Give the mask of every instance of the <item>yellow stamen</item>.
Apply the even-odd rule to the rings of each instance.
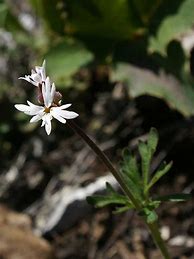
[[[46,113],[50,113],[50,107],[45,107],[44,112]]]

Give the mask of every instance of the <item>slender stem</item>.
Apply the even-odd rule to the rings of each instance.
[[[162,254],[165,259],[170,259],[170,256],[165,244],[162,238],[161,239],[161,235],[158,228],[157,222],[154,222],[149,224],[147,223],[146,223],[155,242],[155,243],[160,250]]]
[[[67,123],[74,131],[76,133],[84,140],[97,155],[101,160],[107,167],[109,169],[120,185],[122,189],[127,196],[131,201],[137,210],[139,211],[143,208],[142,207],[140,203],[133,195],[128,187],[125,183],[120,173],[115,169],[113,165],[109,159],[105,154],[84,132],[75,122],[69,120]],[[149,229],[154,240],[156,244],[160,250],[164,258],[165,259],[170,259],[170,257],[167,249],[163,240],[162,239],[156,222],[152,223],[148,223],[144,220]]]
[[[105,154],[104,152],[100,150],[100,149],[84,132],[77,124],[72,121],[67,121],[67,123],[90,147],[97,155],[106,166],[111,172],[116,179],[120,185],[125,194],[128,196],[133,203],[137,210],[140,210],[141,208],[140,204],[139,203],[135,198],[129,189],[126,185],[124,181],[119,172],[115,169],[113,165],[109,159]]]

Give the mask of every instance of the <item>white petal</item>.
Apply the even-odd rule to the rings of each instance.
[[[35,74],[31,74],[30,78],[36,83],[40,83],[41,84],[42,83],[42,79],[40,75],[36,73]]]
[[[45,124],[44,123],[45,129],[47,134],[50,135],[52,127],[51,124],[52,117],[51,114],[46,114],[42,117],[42,121],[43,120]]]
[[[62,107],[54,107],[51,109],[56,110],[57,114],[66,119],[73,119],[77,117],[78,116],[80,116],[76,113],[71,111],[68,111],[60,109]]]
[[[52,90],[51,87],[51,83],[49,77],[47,77],[45,83],[43,83],[42,87],[42,91],[44,103],[46,107],[50,107],[50,105],[51,105],[53,101],[54,95],[53,91],[55,91],[55,86],[52,86]]]
[[[36,86],[38,86],[38,82],[33,81],[30,77],[31,76],[26,76],[24,77],[20,77],[17,79],[21,79],[26,81]]]
[[[45,124],[45,121],[43,119],[41,126],[42,128]]]
[[[35,115],[39,113],[42,113],[44,111],[44,107],[43,106],[39,106],[34,104],[29,101],[27,101],[28,104],[30,108],[30,115]]]
[[[34,116],[33,116],[30,121],[30,123],[33,123],[38,121],[42,119],[42,116],[38,114]]]
[[[30,110],[30,107],[27,105],[21,104],[17,104],[15,105],[14,105],[16,109],[25,113],[29,115],[31,114],[29,114]]]
[[[42,69],[41,73],[42,79],[44,82],[46,79],[46,61],[44,60],[42,65]]]
[[[55,84],[53,82],[51,90],[51,98],[50,96],[51,99],[50,100],[52,104],[54,97],[56,90]]]
[[[41,115],[43,113],[44,109],[44,107],[32,104],[31,102],[27,101],[28,105],[21,104],[17,104],[16,103],[15,108],[18,110],[23,112],[28,115],[35,115],[39,114]]]
[[[53,108],[51,108],[50,112],[53,117],[62,123],[64,123],[65,125],[66,121],[66,120],[59,115],[61,114],[58,114],[57,109],[56,111],[54,106]]]
[[[72,105],[73,104],[65,104],[61,106],[60,105],[60,110],[65,109],[66,109]]]

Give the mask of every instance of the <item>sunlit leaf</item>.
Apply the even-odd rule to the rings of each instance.
[[[194,23],[193,14],[194,4],[194,0],[184,0],[186,1],[182,1],[182,3],[178,10],[175,14],[167,16],[161,23],[159,28],[155,37],[151,37],[150,40],[150,51],[157,51],[161,53],[165,54],[167,44],[173,39],[176,39],[189,30],[193,27]]]
[[[86,65],[90,62],[92,61],[93,57],[92,53],[85,48],[82,44],[75,42],[71,43],[63,42],[56,46],[49,50],[49,51],[46,55],[48,73],[49,73],[53,81],[54,81],[59,84],[62,83],[62,84],[78,71],[80,68]]]
[[[192,86],[184,84],[183,85],[179,82],[173,77],[166,74],[161,74],[157,75],[150,71],[145,69],[141,69],[130,65],[126,63],[118,63],[113,69],[111,75],[111,80],[114,82],[122,82],[128,87],[129,96],[134,98],[140,96],[144,95],[148,95],[160,98],[164,100],[170,107],[177,110],[186,116],[190,116],[190,115],[194,114],[194,91]]]

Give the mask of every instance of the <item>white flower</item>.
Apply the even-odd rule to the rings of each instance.
[[[62,123],[66,123],[66,119],[72,119],[77,118],[78,114],[74,112],[66,110],[67,108],[71,106],[71,104],[67,104],[60,106],[56,106],[53,102],[55,93],[56,93],[55,85],[53,82],[52,86],[48,77],[47,77],[45,81],[46,82],[42,84],[42,93],[44,104],[45,105],[36,105],[28,101],[27,102],[28,105],[21,104],[17,104],[16,103],[15,108],[23,112],[28,115],[33,116],[30,121],[31,123],[36,122],[42,119],[42,123],[41,127],[45,126],[46,133],[49,135],[51,132],[52,127],[51,124],[51,120],[54,118],[61,122]]]
[[[34,85],[38,87],[38,86],[43,84],[45,82],[46,78],[46,74],[45,67],[46,63],[44,59],[42,66],[36,66],[34,70],[32,68],[31,73],[31,75],[25,75],[25,77],[19,77],[19,79],[21,79],[25,80]]]

